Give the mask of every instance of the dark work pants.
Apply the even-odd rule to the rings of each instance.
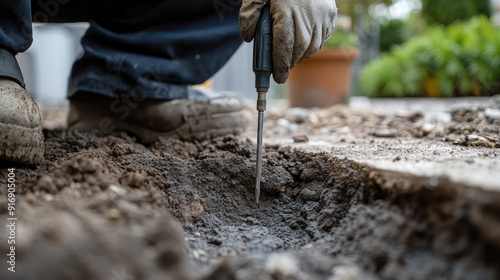
[[[22,82],[22,76],[13,55],[28,49],[32,41],[32,22],[90,22],[90,27],[81,42],[85,53],[74,63],[69,82],[69,95],[79,92],[91,92],[109,96],[134,95],[148,98],[167,99],[188,98],[188,85],[203,83],[222,67],[241,44],[238,25],[238,13],[241,1],[233,0],[110,0],[20,0],[0,0],[0,76],[6,76]]]

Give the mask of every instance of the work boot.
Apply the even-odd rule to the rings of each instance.
[[[68,126],[70,130],[96,130],[105,135],[118,130],[127,131],[139,137],[142,142],[146,144],[151,143],[160,136],[189,140],[195,139],[200,140],[231,134],[238,134],[244,131],[245,120],[241,105],[238,99],[225,97],[219,97],[211,99],[201,98],[206,100],[179,99],[170,101],[151,99],[141,99],[129,96],[118,98],[112,98],[101,95],[89,93],[78,93],[69,98],[70,108],[68,119]]]
[[[43,160],[44,148],[44,139],[42,131],[41,120],[39,109],[34,99],[29,92],[17,83],[8,79],[0,78],[0,160],[5,160],[23,163],[34,164],[39,163]]]

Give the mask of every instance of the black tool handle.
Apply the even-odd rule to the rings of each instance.
[[[255,86],[258,92],[267,92],[270,84],[270,76],[272,72],[272,18],[271,18],[269,5],[265,5],[262,10],[256,29],[254,40],[253,67],[253,70],[255,74]]]

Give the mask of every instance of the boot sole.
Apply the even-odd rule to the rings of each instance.
[[[231,134],[241,134],[244,130],[245,119],[243,111],[238,111],[234,112],[229,112],[214,114],[189,117],[185,117],[185,123],[180,126],[175,130],[166,132],[162,132],[150,129],[144,126],[122,121],[122,120],[108,116],[94,116],[76,122],[69,125],[69,130],[96,130],[103,135],[107,135],[115,131],[127,131],[139,137],[142,143],[150,144],[160,137],[166,137],[187,140],[204,140]],[[112,131],[108,131],[102,128],[103,120],[108,124],[107,127],[112,127]]]
[[[29,128],[17,125],[0,123],[0,159],[10,161],[31,164],[37,164],[42,162],[44,158],[44,152],[45,148],[44,143],[44,138],[41,127]]]

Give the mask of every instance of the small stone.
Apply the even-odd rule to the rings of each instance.
[[[146,177],[143,173],[139,172],[134,172],[131,176],[129,181],[128,184],[133,187],[139,188],[140,187],[143,185],[146,179]]]
[[[115,185],[109,185],[108,189],[109,188],[112,191],[118,194],[119,195],[124,195],[126,192],[126,190],[122,188]]]
[[[207,252],[201,249],[197,249],[198,252],[200,256],[207,256]]]
[[[466,137],[466,142],[467,140],[468,144],[475,146],[489,146],[490,142],[489,140],[482,136],[471,134]]]
[[[293,136],[292,138],[295,144],[296,143],[307,143],[309,140],[307,136],[305,135],[301,135],[299,136]]]
[[[290,123],[287,128],[287,131],[290,132],[295,132],[299,130],[299,128],[297,124],[291,123]]]
[[[495,120],[499,120],[500,118],[500,110],[498,109],[487,108],[484,113],[486,117]]]
[[[388,129],[379,129],[372,133],[372,135],[376,137],[387,138],[392,138],[396,137],[396,132],[392,130]]]
[[[400,161],[402,157],[400,155],[396,156],[393,160],[393,162],[398,161]]]
[[[293,193],[292,191],[293,196],[297,196],[301,191],[301,189],[300,188],[297,188],[293,189]]]
[[[36,198],[34,194],[30,192],[31,193],[27,193],[25,196],[27,202],[31,204],[35,202],[36,202],[37,199]]]
[[[307,250],[311,248],[313,246],[310,244],[305,244],[301,246],[300,249],[303,250]]]
[[[265,266],[266,270],[272,274],[278,276],[287,276],[296,274],[299,267],[300,267],[298,261],[292,255],[284,253],[279,254],[273,254],[268,257],[266,261]]]
[[[428,182],[429,186],[429,187],[434,188],[438,187],[440,183],[438,178],[432,177],[434,178],[430,178]]]
[[[320,129],[320,134],[327,134],[333,131],[331,131],[331,128],[330,128],[324,127]]]
[[[278,119],[277,124],[280,126],[284,127],[288,127],[290,123],[289,121],[283,118],[279,118],[281,119]]]
[[[118,209],[114,208],[113,208],[109,210],[108,210],[107,214],[108,218],[112,219],[116,219],[120,217],[120,211]]]
[[[352,130],[347,126],[345,126],[341,128],[338,130],[339,133],[348,134],[352,132]]]
[[[424,120],[429,123],[449,123],[453,120],[452,119],[451,113],[447,112],[429,112],[424,114]]]
[[[308,118],[311,111],[311,110],[304,108],[292,108],[288,110],[287,110],[284,115],[285,119],[286,119],[291,122],[297,123],[301,123],[305,122]]]
[[[253,217],[247,217],[245,220],[246,223],[250,225],[259,225],[262,223],[259,220]]]
[[[110,154],[115,157],[119,157],[127,154],[128,151],[127,150],[125,146],[120,144],[118,144],[114,146],[111,151]]]
[[[481,146],[494,148],[496,144],[485,137],[474,134],[471,134],[466,136],[461,139],[453,140],[453,144],[457,145],[472,146]]]
[[[222,240],[218,238],[212,238],[208,240],[208,243],[211,244],[218,246],[220,246],[222,244]]]
[[[57,191],[57,189],[53,181],[52,177],[51,177],[47,175],[43,175],[38,181],[36,187],[34,188],[41,190],[43,190],[47,192],[52,193]]]
[[[317,191],[312,190],[305,188],[300,192],[300,198],[304,199],[306,201],[318,201],[319,199],[319,195]]]
[[[354,266],[346,265],[341,265],[343,266],[338,266],[333,269],[333,276],[329,279],[334,280],[339,280],[358,279],[365,279],[365,278],[362,272],[358,267]]]
[[[424,136],[428,134],[434,130],[436,126],[434,124],[428,123],[426,123],[422,125],[421,129],[424,134]]]
[[[316,125],[319,123],[319,119],[317,115],[316,115],[313,110],[309,115],[309,118],[308,119],[311,124]]]
[[[450,134],[445,137],[445,141],[450,141],[455,142],[463,140],[465,137],[465,135],[460,135]]]
[[[196,261],[197,260],[200,258],[200,254],[199,254],[198,250],[193,250],[192,255],[193,253],[193,257]]]

